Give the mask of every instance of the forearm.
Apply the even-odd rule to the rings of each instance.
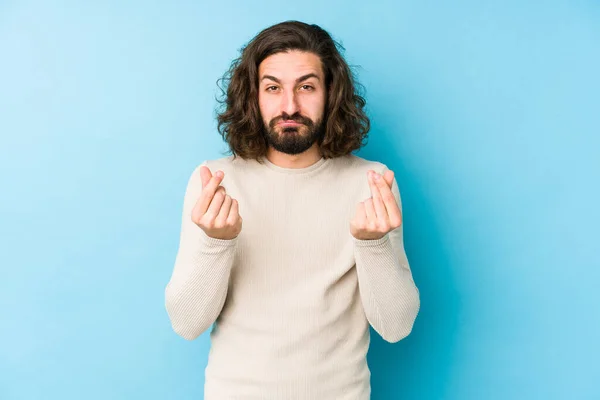
[[[188,181],[184,198],[179,246],[171,277],[165,289],[165,306],[174,331],[186,339],[191,340],[196,338],[213,324],[219,315],[226,299],[230,274],[234,261],[237,244],[237,238],[229,240],[218,239],[210,237],[197,225],[191,219],[192,210],[202,192],[202,184],[200,170],[203,163],[192,172]]]
[[[354,239],[355,258],[361,298],[367,319],[376,332],[389,342],[396,342],[404,338],[410,333],[419,310],[420,304],[419,292],[414,282],[402,243],[401,227],[377,240],[362,240]]]
[[[179,248],[172,276],[165,290],[165,306],[173,328],[176,333],[188,340],[194,339],[208,329],[215,321],[220,313],[226,298],[230,274],[235,255],[236,239],[229,241],[210,238],[206,236],[196,246]]]

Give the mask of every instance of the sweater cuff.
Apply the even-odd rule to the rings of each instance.
[[[201,240],[210,248],[226,247],[235,246],[238,241],[239,235],[232,239],[221,239],[213,238],[209,236],[200,228],[199,228],[201,236]]]
[[[385,246],[387,241],[388,243],[390,239],[389,234],[390,233],[386,233],[383,237],[378,239],[364,240],[358,239],[353,236],[352,237],[353,240],[356,246],[363,247],[378,247]]]

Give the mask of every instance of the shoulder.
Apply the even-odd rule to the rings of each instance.
[[[247,169],[257,163],[255,160],[245,160],[240,157],[233,158],[235,157],[232,155],[224,157],[211,159],[206,159],[199,164],[194,167],[193,172],[194,174],[199,172],[200,168],[203,166],[207,166],[213,175],[218,169],[226,173],[232,173],[238,171],[242,171],[249,170]]]
[[[225,168],[229,170],[234,163],[233,156],[224,157],[212,159],[206,159],[201,163],[194,168],[198,170],[203,166],[207,167],[214,173],[216,170]]]
[[[351,173],[352,176],[361,176],[364,180],[365,183],[368,187],[367,173],[370,169],[383,175],[390,168],[385,163],[375,160],[371,160],[354,155],[349,155],[344,157],[348,159],[344,162]],[[398,201],[400,201],[400,189],[395,176],[394,176],[391,189]]]
[[[362,173],[366,174],[368,170],[373,170],[382,174],[389,168],[383,163],[378,161],[368,159],[352,154],[344,156],[338,158],[338,162],[341,168],[346,168],[350,170],[354,173]]]

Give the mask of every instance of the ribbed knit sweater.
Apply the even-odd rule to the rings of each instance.
[[[309,167],[296,169],[279,167],[263,157],[262,162],[229,157],[205,161],[193,170],[185,191],[180,240],[172,274],[165,291],[166,308],[174,331],[185,339],[192,340],[211,327],[211,345],[205,375],[204,400],[246,399],[301,400],[361,400],[370,398],[370,373],[366,358],[370,340],[369,325],[388,342],[396,342],[410,333],[419,309],[419,293],[412,276],[404,249],[402,225],[378,240],[358,240],[350,234],[350,225],[358,203],[371,197],[367,176],[369,168],[382,174],[387,168],[384,164],[352,155],[328,159],[323,158]],[[241,234],[230,240],[211,238],[191,220],[191,212],[202,191],[200,165],[207,165],[213,174],[219,169],[225,172],[222,184],[228,195],[238,201],[243,224]],[[401,201],[397,182],[394,178],[392,191],[401,210]]]

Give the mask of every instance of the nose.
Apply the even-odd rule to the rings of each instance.
[[[281,108],[281,113],[285,112],[290,116],[294,115],[295,113],[299,111],[299,106],[297,97],[295,91],[288,90],[283,93],[282,97]]]

